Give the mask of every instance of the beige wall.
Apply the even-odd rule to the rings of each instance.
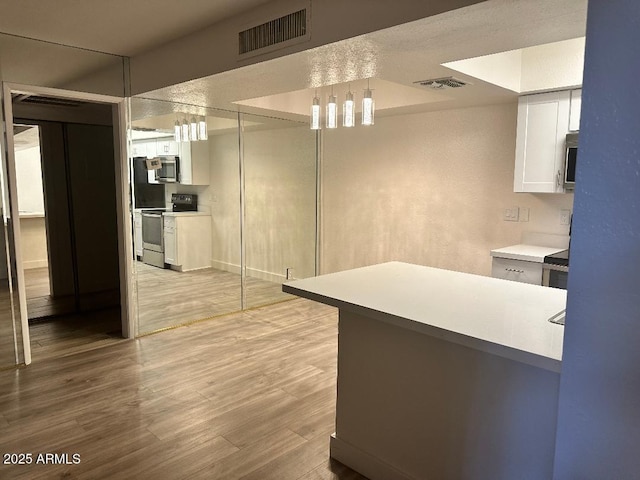
[[[246,261],[247,275],[272,281],[284,281],[286,268],[292,268],[294,276],[298,278],[313,276],[315,272],[315,245],[316,225],[315,134],[305,127],[276,129],[243,133],[246,195],[245,217]],[[209,138],[211,153],[211,186],[201,190],[206,202],[210,202],[213,226],[213,266],[231,271],[239,271],[240,258],[238,138],[235,134],[215,136]]]
[[[40,217],[22,217],[20,220],[20,230],[22,245],[23,265],[25,269],[45,267],[48,265],[47,246],[45,220],[44,216]]]
[[[373,127],[360,127],[323,132],[321,274],[392,260],[397,260],[490,276],[490,249],[520,243],[523,231],[568,234],[568,227],[559,224],[559,209],[572,207],[573,195],[513,193],[517,104],[498,105],[380,118]],[[530,222],[508,222],[503,220],[503,210],[513,206],[530,208]]]

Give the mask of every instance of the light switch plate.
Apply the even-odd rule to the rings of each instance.
[[[528,222],[530,217],[530,209],[526,207],[520,207],[519,210],[519,221],[522,222]]]
[[[517,222],[519,217],[519,208],[516,206],[513,207],[509,207],[504,210],[504,215],[503,217],[504,221],[512,221]]]
[[[571,216],[571,210],[563,209],[561,210],[560,211],[560,224],[563,225],[568,225],[570,224]]]

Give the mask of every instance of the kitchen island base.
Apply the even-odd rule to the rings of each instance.
[[[338,389],[336,412],[336,432],[331,440],[331,457],[372,479],[552,479],[559,383],[558,373],[412,331],[341,309],[339,318]]]

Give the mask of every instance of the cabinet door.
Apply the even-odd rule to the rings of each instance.
[[[146,154],[147,158],[153,158],[157,156],[157,150],[156,141],[151,141],[146,143]]]
[[[172,265],[179,265],[178,258],[178,248],[176,239],[177,235],[175,225],[175,218],[165,217],[164,234],[164,247],[165,263]]]
[[[516,148],[516,161],[514,177],[514,192],[563,192],[562,170],[565,148],[565,139],[569,129],[569,115],[570,91],[563,91],[519,97]]]
[[[156,152],[158,156],[175,156],[179,155],[179,148],[178,143],[172,140],[158,140],[156,144]]]
[[[133,143],[132,146],[132,157],[146,157],[147,153],[146,143]]]
[[[141,213],[134,213],[134,240],[135,252],[136,256],[141,257],[143,253],[142,226],[141,221]]]
[[[569,127],[569,131],[579,131],[580,124],[581,102],[581,89],[571,90],[570,110]]]

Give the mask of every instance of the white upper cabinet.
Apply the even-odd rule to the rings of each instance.
[[[580,123],[581,101],[581,89],[576,89],[571,91],[570,107],[569,130],[572,132],[579,131]]]
[[[180,144],[180,183],[188,185],[209,185],[210,181],[210,170],[209,147],[208,141],[197,141],[193,142],[184,142]]]
[[[180,154],[179,148],[179,144],[172,139],[167,141],[166,139],[162,140],[158,139],[156,143],[156,154],[159,156],[179,156]]]
[[[538,192],[563,193],[563,170],[565,151],[565,139],[569,129],[571,91],[560,91],[547,93],[523,96],[519,98],[517,126],[516,157],[514,176],[514,192]]]

